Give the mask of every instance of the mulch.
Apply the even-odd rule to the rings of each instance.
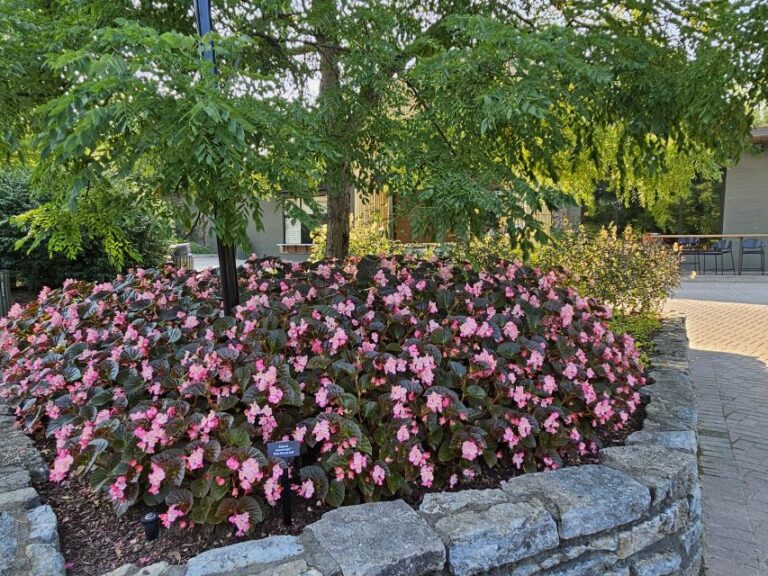
[[[305,526],[318,520],[327,509],[312,507],[307,501],[296,502],[292,527],[284,526],[279,508],[246,538],[235,537],[233,527],[226,523],[218,526],[199,526],[183,529],[176,527],[169,530],[161,529],[160,538],[148,542],[139,519],[146,509],[137,505],[120,518],[115,515],[106,493],[92,493],[87,483],[77,479],[71,479],[58,484],[47,482],[35,485],[43,502],[52,506],[57,516],[62,552],[67,562],[67,573],[71,576],[99,576],[126,563],[131,563],[141,566],[161,561],[179,564],[207,550],[246,540],[254,540],[273,535],[300,534]],[[501,483],[520,473],[515,468],[498,466],[479,477],[453,490],[497,488]],[[622,445],[629,434],[640,429],[645,416],[645,408],[641,405],[623,431],[601,430],[599,434],[604,446]],[[43,456],[50,462],[54,452],[52,442],[39,437],[36,442]],[[424,497],[431,490],[419,488],[404,499],[416,509]],[[572,465],[597,463],[597,456],[591,456],[566,463]]]

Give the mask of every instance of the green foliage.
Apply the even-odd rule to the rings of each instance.
[[[502,226],[502,231],[491,230],[481,237],[475,237],[466,242],[454,243],[449,256],[456,262],[470,262],[475,269],[491,269],[500,260],[513,261],[521,258],[521,252],[514,247],[512,242]]]
[[[32,208],[33,204],[29,190],[29,171],[19,168],[11,168],[0,171],[0,269],[16,270],[21,256],[16,250],[15,246],[22,235],[17,228],[9,222],[9,217]]]
[[[366,219],[350,218],[349,254],[354,256],[381,255],[398,255],[405,254],[425,259],[435,256],[460,264],[468,262],[477,270],[495,267],[499,260],[513,261],[521,256],[520,252],[513,249],[509,237],[502,232],[491,231],[478,238],[473,238],[466,242],[445,242],[439,243],[405,244],[389,238],[387,222],[378,216]],[[312,233],[313,246],[311,251],[310,260],[316,262],[324,259],[326,248],[326,233],[327,227],[323,225],[315,229]]]
[[[289,4],[218,0],[215,23],[226,37],[212,36],[221,76],[202,61],[187,4],[174,2],[4,0],[0,5],[0,87],[13,98],[0,100],[5,149],[16,149],[34,133],[45,169],[63,169],[71,178],[70,196],[61,199],[71,210],[84,189],[99,195],[121,180],[144,181],[143,192],[173,199],[189,213],[203,213],[227,242],[242,239],[248,218],[261,222],[258,200],[285,190],[308,201],[321,180],[329,191],[328,244],[336,258],[346,253],[348,199],[353,191],[365,194],[385,189],[394,194],[417,234],[469,243],[505,219],[511,245],[529,250],[547,236],[532,214],[594,190],[595,181],[612,180],[610,189],[623,198],[633,193],[662,220],[693,163],[722,161],[739,156],[752,123],[751,107],[766,98],[766,3],[752,0],[729,2],[614,2],[535,0],[528,2],[343,2],[320,0]]]
[[[617,312],[622,314],[647,313],[658,311],[665,300],[679,283],[679,256],[662,243],[645,241],[629,227],[619,234],[615,225],[602,228],[597,234],[589,234],[584,227],[574,230],[563,231],[549,244],[543,247],[536,255],[536,263],[544,268],[563,268],[567,270],[574,288],[584,295],[597,298],[612,305]]]
[[[42,157],[38,173],[45,179],[64,172],[72,186],[52,205],[27,219],[51,236],[62,241],[53,248],[69,252],[81,250],[77,238],[64,232],[51,214],[65,209],[72,212],[85,200],[106,208],[115,189],[132,181],[138,193],[133,201],[146,204],[162,199],[173,201],[185,220],[199,214],[211,221],[216,235],[229,245],[243,241],[250,220],[261,226],[260,198],[279,197],[278,191],[291,188],[294,197],[303,197],[316,188],[315,165],[295,150],[312,150],[311,128],[304,122],[297,105],[274,95],[274,83],[253,71],[239,68],[240,54],[257,49],[254,40],[243,36],[209,39],[216,45],[218,72],[199,55],[196,37],[175,32],[158,33],[155,29],[120,19],[117,26],[95,31],[88,45],[51,58],[48,65],[71,83],[68,91],[39,109],[45,124],[36,140]]]
[[[390,239],[386,220],[380,217],[375,216],[368,218],[358,218],[350,217],[350,227],[349,254],[355,256],[404,254],[404,247],[400,242]],[[323,225],[314,229],[311,234],[313,244],[311,249],[310,260],[315,262],[325,259],[327,225]]]
[[[661,317],[658,313],[652,312],[646,312],[642,313],[625,315],[620,313],[613,316],[609,323],[611,330],[618,334],[628,333],[633,337],[636,346],[640,351],[642,356],[643,364],[647,366],[649,362],[649,357],[653,349],[652,338],[654,334],[661,326]]]
[[[101,206],[91,207],[88,202],[81,203],[81,209],[74,214],[58,209],[59,204],[50,200],[51,190],[34,194],[27,169],[0,170],[0,267],[11,269],[30,289],[38,289],[44,285],[58,286],[67,278],[90,280],[105,280],[132,266],[157,266],[166,260],[172,232],[172,222],[167,212],[160,207],[151,212],[129,208],[124,197],[112,196],[113,204],[107,209]],[[77,250],[67,251],[56,249],[60,246],[70,245],[64,233],[78,239]],[[113,215],[109,225],[104,227],[108,235],[103,237],[99,235],[105,214]],[[29,242],[30,230],[24,230],[25,226],[31,227],[34,240]],[[48,229],[53,230],[54,236],[46,235]]]

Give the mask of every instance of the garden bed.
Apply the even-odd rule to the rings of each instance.
[[[302,465],[289,484],[309,522],[318,509],[403,498],[417,506],[425,493],[494,486],[517,474],[595,461],[600,443],[626,433],[638,413],[645,379],[632,338],[611,333],[608,309],[568,288],[562,276],[507,263],[483,273],[445,262],[395,257],[303,264],[251,259],[240,271],[244,303],[231,318],[221,316],[216,275],[178,270],[138,271],[101,286],[69,281],[61,291],[46,291],[26,309],[13,308],[0,336],[5,396],[20,404],[18,412],[28,432],[54,441],[50,480],[102,491],[103,496],[40,486],[66,519],[85,517],[88,524],[124,531],[115,544],[122,558],[148,563],[166,552],[162,543],[142,547],[134,536],[136,509],[154,508],[172,534],[179,561],[228,537],[255,537],[283,530],[272,517],[282,493],[283,460],[265,455],[267,442],[293,439],[300,445]],[[85,552],[91,533],[81,529],[69,547],[83,553],[83,565],[95,556]],[[125,519],[118,524],[101,516],[108,503]]]
[[[127,563],[142,566],[164,561],[170,564],[182,564],[202,552],[246,540],[255,540],[276,535],[300,535],[307,525],[317,521],[327,509],[299,500],[293,515],[293,524],[287,528],[277,514],[262,523],[246,538],[236,536],[233,529],[228,526],[174,528],[162,531],[159,540],[147,541],[140,519],[142,509],[136,506],[121,517],[116,516],[107,495],[102,492],[93,492],[87,483],[77,478],[60,483],[42,482],[35,485],[43,503],[51,506],[59,521],[59,535],[62,553],[67,561],[67,573],[71,576],[100,576]],[[499,466],[488,470],[481,476],[451,491],[495,489],[520,473],[513,466]],[[620,431],[599,430],[598,434],[602,445],[606,447],[624,445],[627,437],[642,428],[646,408],[642,405],[633,415],[627,426]],[[439,492],[418,487],[404,500],[415,509],[419,508],[426,494]],[[47,462],[51,465],[55,452],[53,443],[37,437],[36,445]],[[588,455],[565,464],[570,465],[599,464],[598,455]]]

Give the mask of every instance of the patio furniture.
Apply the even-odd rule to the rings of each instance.
[[[763,240],[751,238],[746,238],[741,241],[739,262],[740,260],[739,275],[743,271],[758,271],[762,274],[765,274],[766,270],[766,258],[765,243]],[[744,268],[741,264],[745,255],[760,255],[760,267],[754,267]]]
[[[735,273],[736,269],[733,253],[733,244],[732,240],[721,239],[713,243],[710,247],[698,250],[698,254],[701,259],[702,267],[702,273],[706,275],[707,267],[707,256],[713,256],[715,263],[715,273],[717,276],[718,270],[718,256],[720,259],[720,264],[719,268],[720,274],[724,274],[724,258],[726,254],[730,255],[732,264],[730,271]]]
[[[693,255],[693,260],[694,270],[698,271],[699,267],[699,249],[700,239],[697,237],[681,237],[676,241],[680,252],[683,257],[680,262],[683,266],[686,260],[685,255]]]

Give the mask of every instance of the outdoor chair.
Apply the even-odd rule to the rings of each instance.
[[[719,268],[720,274],[724,274],[724,256],[729,253],[732,264],[730,271],[735,272],[735,262],[733,254],[733,244],[732,240],[721,239],[715,242],[708,248],[699,250],[697,254],[701,257],[702,267],[702,273],[706,275],[707,265],[707,256],[713,256],[715,263],[715,274],[718,274],[718,256],[720,259],[720,264]]]
[[[758,239],[751,239],[747,238],[741,242],[740,253],[740,262],[743,262],[743,257],[746,255],[760,255],[760,264],[759,268],[755,267],[746,268],[742,266],[739,271],[758,271],[762,274],[765,274],[766,270],[766,260],[765,241]]]
[[[693,256],[693,261],[694,270],[698,271],[699,267],[699,249],[700,239],[697,237],[680,237],[677,242],[680,252],[683,257],[681,260],[681,266],[683,266],[687,260],[686,256],[689,255]]]

